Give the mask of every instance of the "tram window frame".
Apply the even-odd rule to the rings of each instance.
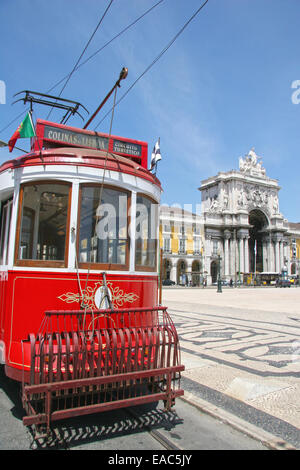
[[[138,258],[137,253],[138,246],[137,241],[137,222],[135,228],[135,271],[153,272],[157,272],[158,239],[158,235],[159,217],[159,203],[155,200],[149,196],[143,193],[137,193],[137,205],[139,204],[138,202],[139,198],[145,199],[156,206],[157,206],[155,229],[154,248],[154,265],[139,264],[137,261]],[[136,222],[137,220],[137,210],[136,212]],[[150,230],[152,230],[151,227],[150,223]],[[151,217],[151,210],[150,215]],[[148,220],[149,222],[149,217]]]
[[[70,217],[71,207],[72,187],[72,183],[66,181],[48,180],[41,181],[32,181],[21,185],[20,190],[17,224],[15,249],[14,258],[14,263],[16,266],[35,267],[66,268],[68,265],[69,239],[70,231]],[[65,237],[63,255],[63,259],[48,259],[22,258],[19,257],[22,232],[23,209],[27,211],[27,214],[33,222],[36,214],[32,208],[27,207],[23,207],[24,199],[24,189],[28,187],[46,186],[47,185],[60,185],[69,189],[66,193],[67,199],[66,210],[67,212],[65,226]],[[36,248],[36,255],[38,252],[38,248]],[[29,237],[33,237],[32,232]],[[31,246],[33,244],[31,238]],[[47,192],[50,192],[47,188]],[[33,246],[31,248],[33,251]]]
[[[92,183],[82,183],[79,187],[79,202],[78,206],[77,229],[76,255],[78,267],[83,269],[100,270],[108,270],[129,271],[130,255],[130,242],[129,229],[131,221],[130,210],[131,212],[131,192],[122,187],[112,185]],[[102,262],[87,260],[89,261],[81,261],[80,258],[81,253],[80,248],[80,245],[83,241],[80,236],[82,201],[82,192],[84,188],[98,188],[100,191],[102,186],[103,190],[106,189],[121,193],[127,197],[126,231],[125,250],[125,264],[118,263]],[[92,245],[89,250],[92,251]],[[105,200],[103,204],[106,204]],[[84,253],[83,249],[82,253]]]
[[[0,265],[4,266],[8,265],[9,246],[10,242],[10,234],[13,204],[13,198],[11,197],[1,202],[1,206],[0,229]]]

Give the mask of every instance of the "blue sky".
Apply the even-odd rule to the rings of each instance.
[[[300,222],[300,159],[300,104],[293,103],[292,96],[298,90],[292,88],[292,83],[300,79],[300,60],[299,56],[300,30],[299,26],[300,0],[210,0],[162,57],[138,82],[115,109],[112,134],[148,141],[150,154],[155,141],[160,137],[162,160],[158,165],[158,176],[164,188],[162,203],[197,206],[202,198],[198,188],[203,180],[222,171],[238,169],[239,157],[245,155],[253,146],[258,155],[262,157],[267,176],[278,180],[280,187],[280,210],[290,222]],[[22,102],[12,105],[14,94],[24,89],[45,92],[71,71],[109,3],[108,0],[0,0],[1,36],[0,63],[0,80],[6,84],[6,104],[0,104],[0,139],[7,142],[21,121],[21,117],[8,127],[3,129],[26,108]],[[205,0],[164,0],[134,26],[100,52],[73,74],[61,96],[79,101],[92,113],[116,81],[123,66],[128,67],[129,73],[118,92],[119,99],[159,54]],[[158,0],[114,0],[82,59],[84,61],[120,31],[158,2]],[[109,132],[110,116],[101,121],[112,105],[111,99],[89,127],[100,132]],[[21,154],[16,149],[11,155],[5,147],[0,152],[0,162]],[[35,106],[35,117],[47,118],[49,108]],[[81,127],[85,124],[77,116],[69,120],[68,124]],[[29,149],[27,140],[19,140],[17,146]],[[50,92],[57,95],[62,90],[63,82]],[[54,111],[50,117],[54,120],[60,119],[61,114]]]

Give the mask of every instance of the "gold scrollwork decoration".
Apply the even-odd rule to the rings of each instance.
[[[67,292],[57,297],[64,302],[69,303],[77,303],[81,305],[83,304],[89,309],[97,309],[100,307],[96,303],[97,292],[100,290],[103,284],[102,282],[96,282],[93,287],[89,286],[80,293]],[[107,282],[107,286],[109,291],[111,295],[111,300],[114,308],[118,308],[123,307],[125,303],[133,303],[140,297],[133,292],[127,293],[122,289],[118,286],[113,286],[112,282]]]

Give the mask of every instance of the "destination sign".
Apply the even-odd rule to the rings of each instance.
[[[113,143],[113,152],[123,153],[126,154],[140,157],[142,154],[142,149],[141,145],[124,141],[118,140],[114,140]]]
[[[82,132],[74,131],[73,130],[46,125],[44,127],[44,139],[47,140],[59,142],[69,145],[102,150],[108,150],[109,138],[102,135],[94,135]],[[113,152],[140,157],[142,156],[142,145],[118,139],[112,137],[113,143]]]
[[[52,126],[45,125],[44,130],[44,139],[61,142],[71,145],[102,150],[108,150],[108,138],[103,136],[86,134],[86,133],[75,132],[67,129],[63,129]]]

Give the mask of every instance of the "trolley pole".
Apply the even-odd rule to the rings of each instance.
[[[123,68],[120,73],[119,79],[118,79],[113,87],[100,104],[96,110],[91,117],[84,126],[83,129],[86,129],[91,122],[95,117],[106,102],[112,94],[114,90],[118,87],[120,87],[120,82],[126,78],[128,74],[128,69],[124,67]]]

